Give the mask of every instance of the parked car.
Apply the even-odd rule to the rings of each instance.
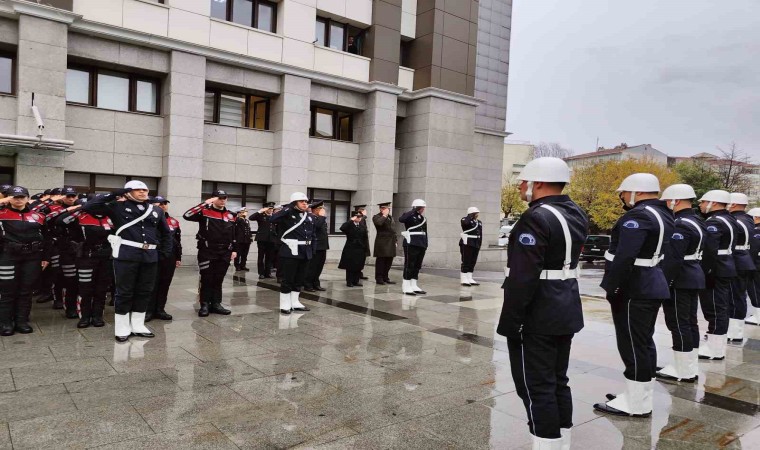
[[[498,242],[498,246],[503,247],[507,245],[508,241],[509,235],[514,225],[512,224],[507,224],[509,225],[504,225],[500,227]]]
[[[609,250],[611,236],[607,235],[589,235],[581,249],[580,259],[583,261],[590,262],[597,260],[603,260],[605,252]]]

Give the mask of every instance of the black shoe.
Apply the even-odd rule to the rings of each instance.
[[[347,285],[346,283],[347,287],[354,287],[355,285],[351,283],[347,283]]]
[[[259,280],[263,280],[268,278],[270,278],[265,275],[259,275]]]
[[[368,277],[364,276],[360,276],[360,279],[363,280],[368,280]]]
[[[397,283],[390,280],[386,279],[385,281],[384,279],[384,283],[390,285],[396,284]]]
[[[322,286],[318,286],[314,288],[316,289],[314,290],[322,292],[328,291],[326,289],[321,287]]]
[[[68,319],[75,319],[79,318],[79,316],[76,310],[67,310],[65,313],[65,317]]]
[[[144,320],[145,323],[149,322],[153,320],[153,313],[146,313]]]
[[[281,314],[288,315],[289,315],[291,314],[291,310],[286,310],[282,309],[280,310]]]
[[[663,380],[670,381],[690,383],[693,383],[697,381],[698,377],[688,378],[678,378],[670,375],[664,374],[663,374],[658,371],[657,373],[656,371],[656,378]]]
[[[744,339],[742,338],[728,338],[727,341],[729,343],[735,344],[742,343]]]
[[[416,293],[414,294],[423,295],[427,293],[427,292],[423,290],[419,289],[414,291]]]
[[[91,324],[91,319],[88,317],[82,317],[77,324],[77,328],[88,328]]]
[[[156,313],[156,318],[160,320],[169,321],[170,321],[174,318],[171,315],[162,310]]]
[[[356,287],[363,287],[363,284],[360,282],[358,282],[353,285]]]
[[[224,315],[230,315],[231,311],[228,309],[224,308],[220,303],[217,304],[212,304],[209,310],[210,313]]]
[[[15,331],[13,325],[5,323],[4,324],[0,324],[0,336],[11,336],[15,334]]]
[[[102,315],[98,316],[93,316],[91,319],[91,323],[93,327],[103,327],[105,326],[105,322],[103,319]]]
[[[316,289],[311,287],[306,288],[302,289],[306,292],[316,292]]]
[[[307,312],[311,309],[305,306],[301,308],[293,308],[292,311],[299,312]]]
[[[20,321],[16,324],[15,329],[15,331],[24,334],[29,334],[34,332],[33,328],[25,321]]]
[[[643,418],[647,418],[651,416],[651,412],[643,414],[633,414],[622,411],[609,406],[605,403],[598,403],[594,405],[594,409],[598,411],[617,416],[634,417]]]
[[[376,280],[376,285],[385,285],[386,283],[382,280]]]
[[[209,316],[209,308],[208,304],[204,303],[201,303],[200,308],[198,312],[198,316],[201,317],[205,317]]]
[[[56,310],[59,310],[64,309],[63,302],[61,301],[54,300],[53,303],[52,308]]]
[[[118,342],[124,342],[128,341],[129,337],[130,336],[125,336],[123,337],[119,336],[115,336],[115,340]]]
[[[151,338],[155,337],[155,334],[151,332],[145,333],[138,333],[132,332],[131,335],[132,336],[138,337]]]

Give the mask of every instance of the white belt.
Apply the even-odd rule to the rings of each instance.
[[[411,236],[412,235],[424,235],[427,233],[425,232],[419,231],[421,232],[407,232],[407,234]]]
[[[647,267],[655,267],[664,259],[664,255],[657,255],[650,258],[636,258],[634,262],[634,266]],[[610,253],[609,251],[606,251],[604,256],[607,261],[614,261],[615,255]],[[689,256],[694,256],[693,254]]]
[[[702,252],[700,252],[696,254],[687,255],[683,257],[683,260],[686,261],[690,261],[694,260],[701,261],[702,259]]]
[[[157,245],[153,244],[141,243],[139,242],[126,240],[122,239],[121,241],[121,245],[124,245],[132,247],[139,248],[146,250],[150,250],[158,248],[157,247]]]
[[[750,245],[737,245],[735,248],[735,250],[748,250],[750,249]]]
[[[580,278],[580,270],[577,266],[575,269],[569,269],[543,270],[540,275],[540,280],[560,280],[575,279]],[[505,276],[509,278],[510,268],[505,268]]]
[[[291,244],[302,245],[311,245],[311,241],[300,241],[292,239],[281,239],[281,241],[287,245],[293,245]]]
[[[719,255],[730,255],[732,254],[732,250],[730,248],[728,249],[719,249],[717,253]]]

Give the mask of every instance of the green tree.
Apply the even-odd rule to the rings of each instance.
[[[696,192],[697,198],[701,198],[704,193],[711,190],[724,188],[722,179],[713,167],[704,162],[697,160],[688,160],[677,164],[672,168],[678,175],[682,183],[688,184],[692,186]]]
[[[502,211],[507,218],[515,215],[519,215],[527,209],[527,204],[521,199],[520,195],[519,186],[514,179],[505,179],[501,191],[501,205]]]

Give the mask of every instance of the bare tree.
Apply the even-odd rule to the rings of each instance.
[[[542,142],[534,146],[534,158],[543,157],[549,157],[566,158],[573,155],[573,151],[572,150],[565,148],[559,143],[550,143]]]
[[[740,192],[745,193],[751,191],[753,187],[750,175],[752,174],[755,168],[749,156],[737,147],[736,143],[732,142],[726,149],[719,147],[720,155],[716,168],[717,174],[720,178],[723,189],[733,192]]]

